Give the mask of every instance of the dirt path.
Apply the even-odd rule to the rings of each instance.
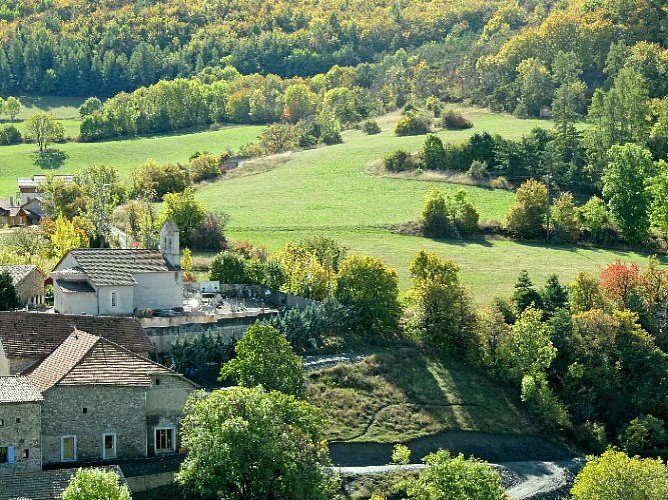
[[[503,478],[503,482],[509,496],[515,500],[560,500],[566,496],[573,484],[574,477],[584,464],[583,459],[575,458],[568,460],[551,462],[547,461],[526,461],[495,463],[491,464],[497,469]],[[334,469],[341,475],[368,475],[388,473],[400,470],[420,470],[427,467],[423,464],[411,464],[407,465],[394,465],[355,467],[338,467]]]

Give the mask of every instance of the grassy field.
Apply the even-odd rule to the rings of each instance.
[[[56,153],[43,157],[37,154],[35,144],[23,144],[12,146],[0,146],[0,196],[8,196],[17,190],[16,177],[48,172],[64,174],[76,172],[80,168],[96,163],[101,163],[113,166],[119,171],[122,177],[127,177],[130,171],[151,157],[159,163],[176,162],[186,163],[190,155],[196,151],[208,151],[214,154],[219,154],[230,148],[236,150],[242,145],[255,140],[263,128],[259,126],[227,127],[217,131],[195,131],[183,134],[170,134],[96,143],[78,143],[72,142],[55,145]]]
[[[231,214],[229,233],[232,238],[266,245],[270,251],[278,251],[286,240],[295,240],[315,235],[323,235],[335,238],[356,252],[380,257],[398,270],[403,290],[410,286],[408,267],[417,250],[424,248],[456,261],[462,268],[463,281],[471,286],[475,300],[484,303],[496,295],[510,293],[520,269],[526,268],[537,284],[542,284],[547,275],[556,272],[565,283],[582,270],[597,271],[599,267],[618,259],[641,261],[646,257],[640,254],[569,246],[553,246],[497,240],[489,241],[440,241],[391,233],[387,226],[417,219],[426,195],[431,186],[437,185],[446,191],[463,188],[479,210],[482,219],[502,220],[515,195],[508,191],[450,184],[428,180],[391,178],[374,175],[369,165],[394,149],[418,150],[424,141],[424,136],[397,138],[390,132],[398,115],[387,115],[381,122],[383,133],[369,137],[356,130],[344,133],[344,144],[296,153],[271,170],[246,177],[238,177],[209,185],[198,191],[198,198],[208,206]],[[511,137],[519,137],[538,125],[549,126],[545,121],[519,119],[469,109],[466,113],[477,127],[468,131],[439,133],[444,140],[459,141],[476,131],[485,130]]]
[[[320,407],[328,422],[326,438],[331,441],[350,441],[388,443],[403,442],[449,430],[477,431],[494,433],[529,434],[539,432],[531,421],[519,408],[519,402],[505,389],[492,383],[481,374],[452,359],[445,363],[424,355],[411,347],[384,353],[377,353],[354,365],[340,365],[313,373],[309,376],[308,391],[309,400]]]

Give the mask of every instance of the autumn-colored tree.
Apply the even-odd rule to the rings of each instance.
[[[617,309],[621,310],[628,309],[632,306],[632,301],[641,299],[638,296],[641,292],[640,288],[642,284],[642,280],[640,266],[636,263],[629,264],[618,260],[604,268],[601,274],[601,289],[605,298]]]
[[[542,182],[531,179],[526,181],[517,189],[516,194],[515,202],[508,213],[506,219],[506,225],[511,233],[520,238],[537,238],[543,235],[545,219],[546,218],[548,195],[547,186]]]
[[[600,285],[600,280],[592,273],[580,271],[577,275],[574,281],[569,284],[570,309],[574,314],[596,309],[601,309],[604,305],[604,300]]]

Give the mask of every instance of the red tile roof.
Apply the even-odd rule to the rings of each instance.
[[[183,376],[159,364],[142,357],[106,339],[82,331],[76,330],[49,356],[29,375],[36,387],[42,392],[56,385],[106,385],[129,386],[151,386],[151,374]],[[197,385],[189,381],[193,386]]]
[[[11,359],[22,358],[30,358],[43,359],[52,352],[77,328],[108,339],[136,353],[145,355],[153,351],[153,347],[144,329],[136,318],[120,317],[52,314],[44,313],[10,312],[0,312],[0,338],[7,357]]]

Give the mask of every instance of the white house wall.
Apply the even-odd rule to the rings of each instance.
[[[151,273],[133,273],[133,278],[139,283],[135,286],[134,295],[134,304],[137,309],[168,309],[182,307],[183,298],[182,297],[182,275],[181,271],[171,271],[173,272]]]
[[[106,315],[128,315],[132,314],[135,307],[134,300],[133,286],[106,286],[98,288],[99,311],[95,314]],[[112,306],[112,293],[116,291],[117,297],[116,306]]]
[[[61,314],[86,314],[97,315],[97,300],[94,292],[83,293],[83,292],[72,293],[65,292],[59,287],[58,283],[54,279],[54,309]]]

